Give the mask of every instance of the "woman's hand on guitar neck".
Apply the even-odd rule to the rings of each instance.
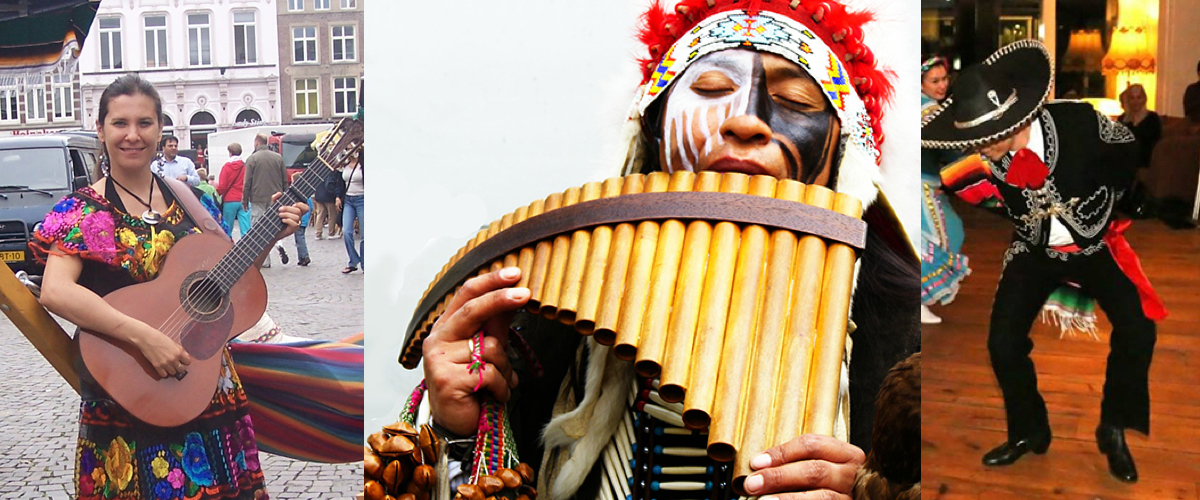
[[[178,342],[143,322],[133,320],[139,325],[133,328],[134,332],[131,336],[131,341],[158,373],[159,379],[185,372],[192,359]]]
[[[477,429],[481,407],[480,393],[488,394],[505,403],[518,381],[510,366],[507,353],[508,331],[514,312],[525,305],[529,297],[529,289],[512,287],[520,279],[520,269],[506,268],[468,280],[455,295],[423,343],[423,364],[433,420],[446,429],[461,436],[473,435]],[[480,330],[484,333],[482,343],[482,371],[472,371],[474,339]]]
[[[279,216],[285,227],[281,232],[276,235],[276,240],[292,235],[299,227],[302,218],[309,210],[307,203],[296,203],[294,204],[281,206],[279,210]],[[281,197],[282,193],[275,193],[270,200],[272,204]]]
[[[786,499],[795,498],[832,498],[850,500],[858,469],[865,461],[865,455],[860,448],[832,437],[815,434],[805,434],[768,450],[752,459],[751,466],[756,471],[746,478],[744,486],[748,493],[758,496],[773,494],[772,498]],[[811,493],[819,496],[806,496],[801,493]]]

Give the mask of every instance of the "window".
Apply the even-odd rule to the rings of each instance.
[[[332,39],[332,61],[354,61],[356,57],[355,52],[355,47],[354,26],[350,25],[344,26],[335,26],[331,27]]]
[[[100,52],[101,69],[105,70],[122,69],[121,30],[121,19],[115,17],[99,18]]]
[[[71,75],[54,74],[52,81],[52,94],[53,116],[56,121],[62,119],[73,120],[74,102]]]
[[[0,88],[0,122],[14,122],[19,120],[18,109],[18,97],[19,93],[17,87],[8,87]]]
[[[257,124],[262,121],[259,113],[252,109],[245,109],[238,113],[235,120],[235,126],[241,125],[242,126],[249,126]]]
[[[187,19],[189,36],[189,51],[190,56],[189,61],[190,65],[211,65],[210,35],[209,16],[207,13],[194,13],[187,15]]]
[[[357,79],[353,77],[340,78],[336,77],[333,79],[334,95],[334,115],[340,115],[351,114],[357,112]]]
[[[317,79],[300,79],[295,81],[295,101],[296,105],[294,113],[296,117],[306,117],[319,116],[317,83]]]
[[[304,0],[288,0],[288,11],[304,11]]]
[[[236,12],[233,14],[234,26],[234,36],[235,64],[252,64],[257,62],[256,48],[255,17],[255,12]]]
[[[146,68],[156,68],[167,67],[167,56],[168,52],[167,45],[167,37],[166,18],[163,14],[162,15],[149,16],[144,19],[145,30],[146,58]]]
[[[356,9],[356,0],[340,0],[340,5],[341,9]]]
[[[26,105],[26,123],[46,121],[46,90],[41,77],[26,81],[26,89],[25,93]]]
[[[296,63],[317,62],[316,27],[297,27],[293,29],[294,56],[293,61]]]
[[[314,10],[330,10],[330,0],[314,0]]]

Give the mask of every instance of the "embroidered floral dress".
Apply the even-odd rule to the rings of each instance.
[[[184,500],[209,499],[267,499],[267,495],[245,394],[226,348],[218,387],[208,408],[195,420],[175,428],[161,428],[142,423],[113,401],[93,379],[81,362],[77,362],[82,397],[75,481],[79,500],[123,499]],[[154,279],[175,240],[199,231],[162,182],[158,181],[170,207],[163,216],[164,220],[154,227],[127,213],[119,200],[111,202],[87,186],[60,201],[37,230],[30,249],[43,262],[49,254],[78,255],[85,263],[78,283],[101,296],[124,286]],[[215,219],[221,220],[217,209],[206,196],[202,202]]]

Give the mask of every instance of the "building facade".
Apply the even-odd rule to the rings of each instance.
[[[363,73],[363,0],[279,0],[277,5],[278,19],[278,50],[280,61],[281,116],[284,124],[331,122],[356,112]]]
[[[181,149],[205,149],[208,133],[253,125],[282,123],[281,98],[286,101],[288,94],[279,95],[279,46],[274,39],[277,32],[276,0],[106,0],[100,7],[80,58],[80,90],[84,123],[93,124],[101,93],[108,84],[123,74],[135,72],[155,85],[164,102],[164,131],[179,138]]]

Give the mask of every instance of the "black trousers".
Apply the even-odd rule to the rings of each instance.
[[[1113,325],[1101,409],[1101,423],[1149,433],[1149,408],[1148,373],[1156,337],[1155,323],[1145,316],[1135,286],[1120,270],[1106,247],[1091,255],[1071,255],[1066,262],[1047,255],[1044,248],[1036,247],[1016,255],[1003,271],[992,310],[988,342],[992,367],[1001,388],[1005,405],[1009,440],[1014,442],[1019,439],[1051,435],[1045,403],[1037,388],[1037,378],[1033,362],[1029,356],[1033,346],[1029,331],[1043,304],[1054,289],[1066,279],[1077,283],[1096,300]]]

